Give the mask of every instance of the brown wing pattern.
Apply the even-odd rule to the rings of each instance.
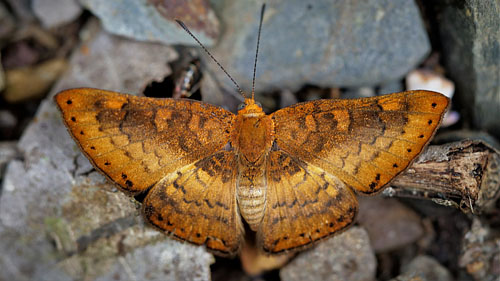
[[[239,248],[243,234],[243,229],[240,217],[238,213],[235,191],[236,182],[235,156],[233,152],[221,151],[171,173],[154,186],[145,199],[143,205],[144,216],[150,223],[179,239],[188,241],[198,245],[204,245],[208,248],[222,255],[235,255]]]
[[[275,125],[276,142],[279,148],[311,165],[318,167],[338,178],[350,187],[362,193],[368,194],[377,192],[399,173],[404,170],[421,151],[434,134],[448,106],[448,98],[438,93],[427,91],[410,91],[400,93],[370,98],[351,100],[321,100],[299,104],[279,110],[272,115]]]
[[[80,88],[64,91],[55,96],[55,100],[63,115],[63,119],[73,137],[94,166],[128,193],[135,194],[146,190],[168,174],[218,151],[228,142],[234,114],[215,106],[191,100],[159,99],[140,97],[95,89]]]
[[[270,152],[268,157],[267,174],[267,181],[268,187],[267,191],[265,213],[257,235],[259,244],[267,253],[279,253],[284,251],[301,249],[346,227],[352,223],[358,208],[358,204],[353,191],[337,178],[318,167],[313,166],[295,158],[284,151],[279,150]]]

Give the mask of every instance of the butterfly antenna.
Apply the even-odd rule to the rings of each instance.
[[[242,89],[225,69],[214,57],[208,50],[194,35],[187,27],[182,21],[176,19],[176,22],[193,38],[201,47],[211,58],[222,70],[228,77],[233,83],[236,87],[241,95],[246,98],[246,96]]]
[[[265,11],[265,2],[262,6],[261,11],[259,27],[258,32],[257,45],[255,58],[254,65],[253,73],[252,86],[252,93],[251,91],[252,100],[254,100],[255,87],[256,73],[257,59],[258,57],[259,47],[261,32],[262,25],[264,13]]]

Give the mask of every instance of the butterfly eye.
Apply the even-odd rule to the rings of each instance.
[[[255,100],[255,104],[259,106],[260,107],[262,107],[262,104],[260,102],[256,101]]]
[[[245,109],[246,104],[244,103],[242,103],[238,105],[237,109],[238,111],[243,109],[244,107]]]

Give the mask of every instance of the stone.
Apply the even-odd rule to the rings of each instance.
[[[376,259],[370,245],[367,233],[362,227],[352,227],[344,232],[318,244],[315,248],[304,252],[300,254],[286,266],[281,269],[280,274],[281,279],[285,281],[302,280],[339,280],[362,281],[375,280],[376,266]]]
[[[370,238],[371,245],[376,253],[388,252],[408,245],[415,242],[424,235],[424,231],[421,219],[417,213],[401,203],[397,199],[387,198],[383,198],[378,195],[373,197],[358,197],[360,205],[359,215],[357,220],[359,224],[365,228]]]
[[[65,58],[55,58],[34,66],[27,66],[9,70],[6,71],[6,87],[3,96],[8,103],[17,103],[32,99],[40,99],[50,88],[63,72],[68,64]],[[29,84],[25,82],[29,80]]]
[[[499,138],[500,134],[500,88],[500,27],[500,2],[496,0],[467,0],[463,1],[447,0],[440,0],[441,4],[436,16],[439,29],[444,65],[447,70],[447,74],[456,84],[456,102],[462,106],[473,119],[474,129],[485,130]]]
[[[267,5],[263,23],[256,77],[256,90],[268,92],[285,89],[295,91],[304,85],[309,84],[324,88],[333,87],[350,87],[357,88],[365,86],[372,87],[381,83],[401,79],[427,56],[430,50],[430,44],[417,6],[413,0],[397,1],[384,0],[370,1],[329,1],[325,0],[310,2],[298,0],[277,0]],[[261,1],[225,1],[219,0],[215,6],[226,26],[218,44],[212,51],[245,91],[250,92],[251,86]],[[207,67],[211,68],[230,89],[235,87],[209,59],[205,59]]]
[[[30,6],[31,4],[31,0],[7,0],[6,2],[8,3],[13,12],[17,18],[23,22],[29,22],[33,20],[34,20],[34,16]]]
[[[417,69],[410,72],[406,77],[406,90],[422,90],[435,91],[441,93],[451,99],[453,97],[455,90],[455,86],[453,82],[439,74],[435,72],[429,70],[421,69]]]
[[[462,252],[459,258],[459,266],[465,269],[475,280],[488,281],[492,281],[497,280],[500,275],[500,235],[489,227],[486,223],[482,222],[479,218],[475,217],[473,220],[469,231],[464,235],[462,245]]]
[[[40,21],[45,28],[51,28],[63,25],[72,21],[76,19],[82,12],[82,8],[76,0],[33,0],[31,6],[35,15]]]
[[[442,281],[452,281],[454,280],[451,274],[445,267],[440,264],[433,258],[429,256],[421,255],[423,256],[418,256],[411,261],[410,263],[403,267],[403,273],[390,281],[433,281],[437,280]]]
[[[7,163],[16,158],[20,157],[20,154],[17,148],[17,142],[11,141],[3,141],[1,142],[0,143],[0,181],[2,180],[5,168],[6,168]],[[0,111],[0,118],[3,117]],[[0,195],[1,193],[1,185],[0,187]]]
[[[4,90],[5,86],[5,76],[2,65],[1,66],[1,61],[0,63],[0,92]],[[0,58],[1,60],[1,55]]]
[[[13,16],[10,12],[5,6],[5,4],[0,2],[0,40],[8,40],[11,34],[15,29],[16,27],[16,23]],[[1,75],[0,77],[0,84],[1,86]],[[0,86],[0,91],[2,89]]]
[[[391,81],[388,81],[381,84],[379,86],[377,90],[377,95],[389,94],[392,93],[401,92],[405,90],[401,81],[399,80],[395,80]]]
[[[152,42],[161,42],[165,44],[181,44],[198,46],[196,42],[183,30],[175,20],[176,19],[182,20],[196,37],[205,45],[210,46],[214,44],[219,34],[219,22],[207,0],[185,1],[134,0],[112,1],[90,0],[80,0],[80,3],[86,7],[100,19],[105,29],[111,33],[128,37],[136,40]]]

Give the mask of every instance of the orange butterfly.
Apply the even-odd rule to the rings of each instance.
[[[235,255],[243,242],[244,229],[241,216],[257,235],[257,243],[268,254],[303,248],[348,226],[353,222],[358,206],[354,191],[365,194],[371,194],[379,191],[410,165],[433,136],[449,104],[449,99],[438,93],[427,91],[411,91],[376,97],[351,100],[319,100],[297,104],[266,115],[253,97],[247,99],[237,115],[216,106],[188,99],[158,99],[128,95],[96,89],[83,88],[63,91],[54,97],[67,128],[84,153],[96,168],[129,195],[146,194],[143,204],[143,216],[154,226],[178,239],[205,246],[214,252],[223,255]]]
[[[143,204],[144,216],[150,223],[180,239],[200,245],[204,244],[211,250],[230,255],[236,253],[242,241],[243,231],[241,216],[257,234],[258,241],[266,252],[275,253],[302,247],[328,236],[352,223],[357,210],[357,201],[352,190],[367,194],[379,191],[411,163],[433,136],[448,105],[448,99],[441,94],[427,91],[412,91],[371,98],[348,100],[320,100],[296,104],[267,116],[253,99],[245,99],[245,106],[235,115],[219,107],[193,100],[138,97],[101,90],[84,88],[63,91],[55,97],[69,131],[94,166],[127,193],[132,195],[148,192]]]

